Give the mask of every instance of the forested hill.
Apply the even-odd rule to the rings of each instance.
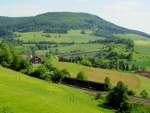
[[[137,34],[140,35],[147,37],[150,37],[150,35],[149,35],[145,33],[133,30],[131,30],[118,26],[107,21],[97,16],[85,13],[80,13],[62,12],[52,12],[48,13],[42,14],[36,16],[28,17],[0,17],[0,28],[6,29],[0,31],[14,31],[21,32],[40,31],[47,32],[54,33],[52,32],[59,33],[65,33],[70,29],[90,29],[94,30],[96,35],[100,35],[107,36],[114,34],[131,33]],[[8,34],[6,33],[0,33],[1,34]]]

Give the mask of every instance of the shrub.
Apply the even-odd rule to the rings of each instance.
[[[80,64],[91,67],[92,65],[92,64],[89,60],[85,59],[81,60]]]
[[[62,74],[63,72],[65,76],[70,76],[70,74],[67,69],[63,69],[62,72]]]
[[[144,98],[149,98],[149,95],[147,91],[145,90],[144,90],[139,94]]]
[[[52,76],[51,74],[51,79],[54,83],[58,83],[62,81],[61,80],[65,77],[66,77],[66,73],[63,73],[65,72],[57,69],[56,68],[53,72]]]
[[[86,34],[85,30],[81,30],[80,34],[81,33],[82,34]]]
[[[123,101],[120,105],[118,112],[121,113],[131,113],[132,105],[130,104],[126,101],[124,103]]]
[[[105,79],[105,83],[108,87],[107,91],[108,90],[112,89],[112,84],[109,78],[107,76]]]
[[[127,91],[127,86],[125,86],[123,82],[118,82],[116,87],[115,87],[111,90],[110,91],[107,97],[107,104],[111,107],[121,112],[122,113],[128,113],[130,110],[131,109],[129,103],[127,102],[128,98]]]
[[[101,98],[102,95],[99,91],[97,94],[96,92],[95,99],[96,100],[97,100]]]
[[[135,94],[136,93],[132,90],[128,90],[127,93],[129,95],[134,96]]]
[[[80,80],[87,80],[88,79],[87,75],[83,72],[82,71],[77,74],[77,79]]]
[[[50,74],[49,70],[44,66],[46,65],[42,65],[35,70],[35,71],[30,74],[31,76],[42,79],[47,80],[51,80]]]

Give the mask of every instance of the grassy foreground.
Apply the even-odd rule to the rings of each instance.
[[[97,102],[92,99],[92,97],[87,94],[83,93],[78,90],[66,87],[62,85],[58,85],[50,83],[30,77],[14,71],[4,68],[0,66],[0,113],[51,113],[114,113],[110,110],[109,110],[99,107]]]

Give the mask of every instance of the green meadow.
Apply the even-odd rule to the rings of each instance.
[[[125,34],[123,35],[117,35],[117,37],[122,38],[128,39],[132,39],[134,42],[135,48],[134,46],[135,51],[133,57],[134,61],[132,62],[142,67],[145,67],[146,70],[150,71],[150,39],[148,38],[133,34]]]
[[[93,99],[93,97],[80,91],[76,89],[70,88],[62,85],[50,83],[34,78],[25,75],[2,67],[0,65],[0,113],[80,113],[113,113],[113,111],[108,109],[104,108],[98,106],[99,103]]]
[[[15,38],[21,40],[25,42],[32,41],[36,42],[43,41],[47,41],[59,43],[62,42],[67,42],[82,43],[87,43],[87,42],[99,39],[104,39],[104,37],[101,37],[92,35],[92,32],[90,30],[86,30],[86,33],[85,34],[81,34],[81,30],[71,30],[66,34],[51,33],[35,32],[31,32],[21,33],[17,32],[14,34],[18,37]]]

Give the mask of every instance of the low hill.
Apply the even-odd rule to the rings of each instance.
[[[0,65],[0,113],[113,113],[112,111],[104,108],[99,107],[97,102],[92,99],[92,97],[87,94],[83,93],[78,90],[73,89],[62,85],[58,85],[50,83],[27,76],[18,72],[13,71],[2,67]]]
[[[84,13],[80,13],[62,12],[48,12],[50,13],[41,14],[36,16],[28,17],[0,17],[0,27],[5,28],[7,28],[8,31],[25,32],[41,31],[53,33],[66,33],[68,30],[73,29],[89,29],[96,30],[95,34],[97,35],[108,36],[113,34],[117,34],[130,33],[141,35],[143,36],[150,37],[150,35],[149,35],[145,33],[133,30],[128,29],[118,26],[103,19],[95,15]]]

